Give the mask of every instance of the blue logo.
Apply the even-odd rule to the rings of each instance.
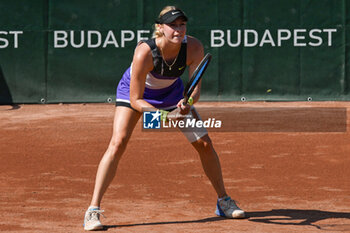
[[[161,113],[158,111],[147,111],[143,112],[143,128],[146,129],[160,129],[161,127]]]

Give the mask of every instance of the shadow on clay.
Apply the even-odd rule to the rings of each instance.
[[[128,227],[143,226],[162,225],[175,224],[179,224],[198,223],[203,223],[219,221],[228,220],[228,219],[221,217],[212,217],[208,218],[195,220],[181,221],[175,221],[159,222],[141,223],[130,224],[120,225],[108,225],[104,226],[104,230],[108,230],[110,228],[119,228]]]
[[[330,219],[350,219],[350,213],[344,212],[333,212],[317,210],[310,210],[288,209],[276,209],[268,211],[250,212],[246,212],[246,220],[253,222],[260,223],[281,225],[300,226],[312,226],[320,230],[342,231],[346,231],[350,230],[350,224],[317,224],[318,220],[319,221]],[[145,226],[149,226],[177,224],[200,223],[214,222],[219,221],[232,221],[231,219],[227,219],[222,217],[212,217],[208,218],[195,220],[183,221],[152,222],[148,223],[139,223],[120,225],[106,225],[103,230],[105,231],[111,228],[121,228],[128,227]]]
[[[346,212],[333,212],[317,210],[310,210],[288,209],[273,209],[275,210],[256,212],[246,212],[249,221],[260,223],[282,225],[307,226],[312,226],[318,229],[322,230],[345,231],[350,230],[350,224],[317,224],[317,222],[324,220],[330,219],[334,220],[335,219],[350,219],[350,213]]]

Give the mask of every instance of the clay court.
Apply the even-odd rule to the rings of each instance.
[[[242,220],[231,220],[215,216],[216,195],[202,169],[198,155],[180,132],[145,132],[141,130],[141,122],[136,127],[120,165],[115,179],[105,195],[102,205],[106,218],[101,218],[107,232],[279,232],[350,232],[350,165],[349,102],[294,102],[278,103],[256,102],[221,103],[229,109],[236,108],[279,108],[288,107],[309,109],[316,108],[346,108],[345,130],[338,132],[301,132],[278,132],[271,130],[256,132],[239,131],[235,132],[211,132],[210,135],[220,158],[227,191],[247,213],[247,218]],[[52,104],[38,105],[0,106],[0,188],[0,198],[1,212],[0,231],[9,232],[83,232],[83,216],[91,198],[96,170],[100,159],[108,144],[112,131],[114,104]],[[217,105],[214,103],[200,103],[197,108]],[[273,114],[276,119],[284,117]]]

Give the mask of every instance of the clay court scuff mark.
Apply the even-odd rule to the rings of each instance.
[[[333,231],[350,231],[350,224],[329,224],[317,225],[316,223],[323,220],[332,219],[350,219],[350,213],[344,212],[333,212],[317,210],[310,210],[288,209],[275,209],[270,211],[252,212],[248,212],[247,215],[249,221],[261,223],[283,225],[306,226],[312,226],[318,229],[323,230],[329,230],[331,227]]]

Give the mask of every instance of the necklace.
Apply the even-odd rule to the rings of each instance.
[[[173,65],[176,63],[179,53],[178,53],[176,57],[171,65],[168,64],[164,58],[164,54],[162,48],[160,48],[162,55],[162,59],[167,66],[168,66],[170,72],[171,70]]]

